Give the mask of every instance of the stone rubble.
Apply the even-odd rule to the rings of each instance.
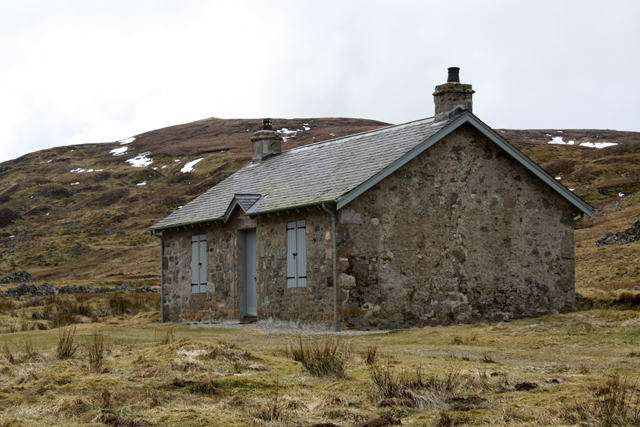
[[[20,269],[13,272],[8,276],[0,277],[0,283],[18,283],[33,282],[33,278],[32,278],[31,274],[24,270]]]
[[[625,244],[640,240],[640,220],[638,220],[628,229],[624,231],[615,233],[608,233],[601,239],[593,243],[593,246],[600,247],[606,245],[621,244]]]
[[[50,296],[67,294],[86,293],[126,292],[149,293],[159,292],[159,289],[153,289],[147,285],[140,288],[134,287],[127,283],[110,288],[105,286],[95,288],[88,286],[65,286],[58,288],[45,282],[39,286],[32,284],[21,283],[19,286],[4,291],[0,290],[0,297],[11,297],[18,298],[22,296]]]

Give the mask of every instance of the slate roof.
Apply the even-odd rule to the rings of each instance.
[[[247,213],[253,215],[320,204],[324,202],[336,202],[338,210],[413,158],[462,125],[468,123],[480,131],[582,212],[591,216],[592,207],[565,187],[470,112],[465,112],[447,120],[437,121],[429,118],[308,145],[283,152],[244,167],[180,209],[167,216],[149,229],[156,230],[197,223],[229,219],[238,205]]]
[[[250,213],[254,215],[291,208],[335,201],[372,177],[377,173],[446,126],[451,120],[435,122],[433,117],[416,121],[316,143],[293,149],[272,156],[259,163],[247,165],[180,209],[166,217],[150,228],[157,229],[222,219],[235,194],[261,194],[263,198],[259,206]]]

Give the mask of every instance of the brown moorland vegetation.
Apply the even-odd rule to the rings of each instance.
[[[354,337],[304,338],[288,334],[267,334],[254,329],[168,327],[159,324],[159,295],[118,293],[0,300],[0,425],[229,425],[302,426],[320,422],[352,427],[381,416],[402,420],[403,425],[638,425],[639,293],[633,288],[640,285],[640,243],[594,247],[592,243],[607,234],[625,230],[640,217],[640,133],[599,130],[499,130],[503,136],[603,214],[576,223],[576,260],[577,312],[500,324],[485,324],[419,329]],[[159,253],[157,240],[145,233],[146,228],[250,161],[249,137],[261,121],[209,119],[138,135],[121,157],[109,152],[124,146],[117,142],[59,147],[34,153],[0,164],[0,277],[18,268],[28,269],[38,284],[47,281],[55,285],[110,286],[127,282],[136,286],[159,285]],[[284,149],[385,125],[378,122],[355,119],[275,119],[276,128],[288,128]],[[153,163],[136,168],[125,161],[147,152]],[[621,143],[602,150],[577,145],[586,141]],[[572,145],[549,145],[552,136],[577,141]],[[180,172],[185,163],[202,158],[191,173]],[[294,360],[296,351],[308,362]]]

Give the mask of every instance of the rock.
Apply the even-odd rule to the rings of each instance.
[[[126,233],[122,231],[119,231],[116,233],[117,237],[125,237],[126,235]]]
[[[624,231],[616,233],[608,233],[601,239],[593,243],[593,246],[600,247],[605,245],[620,244],[625,244],[640,240],[640,220],[638,220],[628,229]]]

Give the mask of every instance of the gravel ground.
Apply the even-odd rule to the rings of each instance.
[[[291,334],[314,335],[353,336],[369,334],[388,334],[396,331],[382,330],[363,331],[361,330],[345,330],[336,332],[332,330],[333,324],[326,325],[322,324],[303,324],[295,322],[288,322],[276,320],[262,320],[252,323],[241,323],[238,321],[224,321],[217,323],[207,323],[209,324],[195,323],[190,327],[236,328],[234,329],[257,329],[269,334]]]

